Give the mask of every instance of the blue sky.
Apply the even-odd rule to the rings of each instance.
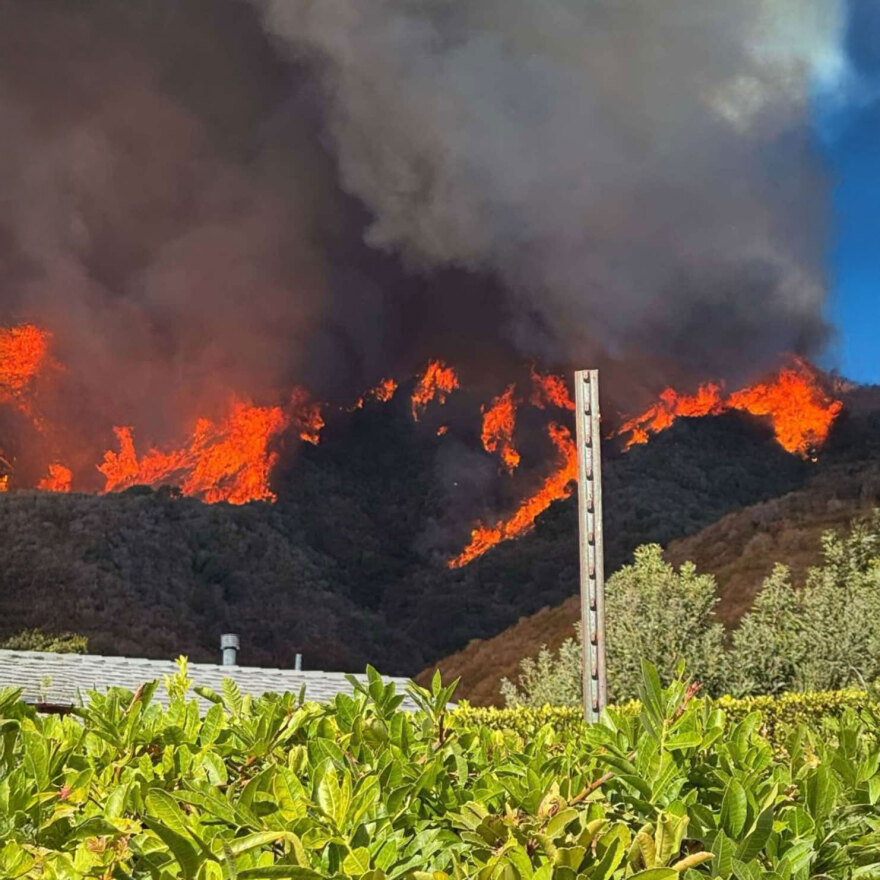
[[[830,167],[833,185],[833,217],[830,259],[831,291],[828,314],[837,331],[837,337],[828,352],[827,365],[836,367],[845,375],[858,381],[880,383],[880,214],[880,52],[880,4],[874,0],[851,0],[851,15],[847,38],[847,49],[853,75],[857,79],[856,93],[844,108],[836,107],[829,113],[827,107],[817,106],[817,125]]]

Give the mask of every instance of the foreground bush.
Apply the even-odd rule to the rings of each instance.
[[[624,566],[607,581],[605,602],[608,693],[613,702],[635,698],[640,678],[640,665],[644,659],[655,665],[664,685],[673,680],[682,662],[709,693],[723,693],[727,682],[723,627],[713,618],[718,599],[714,576],[698,574],[692,563],[685,563],[677,570],[664,560],[661,546],[653,544],[640,547],[635,551],[633,564]],[[566,640],[555,654],[543,649],[536,658],[523,659],[518,682],[502,681],[502,693],[508,706],[579,705],[581,698],[581,665],[580,632],[575,638]]]
[[[815,734],[834,729],[848,711],[880,711],[876,696],[857,689],[819,692],[789,692],[774,696],[700,698],[693,700],[694,704],[705,704],[711,710],[722,709],[727,727],[737,723],[754,713],[759,713],[761,719],[759,733],[778,749],[783,749],[794,728],[803,724]],[[587,729],[581,706],[557,706],[548,704],[538,707],[523,706],[500,709],[491,707],[476,707],[462,703],[451,716],[456,726],[461,729],[484,727],[530,740],[547,724],[563,739],[582,736]],[[616,711],[627,717],[637,716],[642,708],[636,700],[621,704]]]
[[[822,691],[852,687],[868,688],[880,679],[880,511],[875,511],[869,519],[854,522],[846,534],[826,533],[822,538],[823,564],[809,569],[802,585],[795,584],[787,567],[778,564],[765,580],[751,607],[726,644],[723,629],[713,617],[718,598],[713,576],[697,574],[692,564],[684,563],[678,572],[663,560],[661,548],[653,544],[636,550],[634,562],[615,573],[607,582],[606,611],[608,685],[610,699],[619,702],[635,697],[640,659],[646,658],[655,664],[664,683],[672,680],[683,661],[708,694],[766,695],[794,691]],[[566,640],[555,653],[543,648],[536,657],[522,660],[517,682],[504,681],[500,690],[508,706],[579,705],[581,698],[581,664],[580,633]]]
[[[291,695],[244,699],[229,682],[204,715],[188,693],[184,674],[166,684],[171,698],[167,710],[152,700],[156,686],[92,696],[90,705],[73,717],[39,717],[8,691],[0,699],[0,870],[1,877],[225,880],[282,877],[544,880],[665,880],[711,878],[758,880],[874,877],[880,870],[880,754],[875,739],[879,718],[869,710],[844,712],[830,735],[816,736],[803,726],[790,735],[783,760],[762,735],[760,712],[730,723],[720,707],[695,700],[681,681],[664,690],[654,669],[646,667],[639,714],[611,710],[603,723],[564,737],[546,725],[525,739],[483,726],[463,727],[446,712],[451,689],[411,690],[422,710],[412,715],[399,709],[401,698],[371,670],[368,684],[326,706],[304,704]]]

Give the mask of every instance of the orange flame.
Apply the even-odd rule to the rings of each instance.
[[[515,423],[517,403],[514,398],[515,385],[510,385],[503,394],[495,398],[489,408],[482,407],[483,418],[481,439],[485,450],[491,453],[498,452],[501,459],[508,472],[512,472],[520,463],[520,456],[513,444],[513,434]]]
[[[384,403],[390,401],[396,392],[398,387],[397,381],[392,378],[388,378],[381,381],[368,395],[379,401]]]
[[[440,361],[431,361],[412,394],[412,412],[414,420],[418,421],[429,403],[436,398],[441,404],[445,403],[448,394],[460,387],[459,379],[453,368]]]
[[[215,423],[208,419],[199,419],[188,446],[166,453],[153,449],[139,459],[135,451],[132,429],[127,427],[114,428],[120,447],[119,454],[108,450],[99,469],[106,478],[105,492],[118,491],[137,484],[156,484],[179,478],[181,491],[187,495],[197,496],[210,503],[221,501],[239,504],[254,500],[275,500],[269,488],[269,475],[277,459],[276,454],[269,452],[270,441],[287,426],[288,421],[280,407],[258,407],[235,401],[226,420]]]
[[[625,449],[635,444],[648,442],[649,436],[670,427],[678,416],[697,417],[721,413],[724,408],[721,385],[713,383],[704,383],[694,395],[680,395],[669,386],[661,392],[659,401],[639,416],[629,420],[616,432],[615,436],[630,434]]]
[[[26,324],[9,328],[0,327],[0,402],[13,402],[26,413],[30,414],[30,404],[25,393],[29,384],[46,364],[50,337],[49,333],[33,325]]]
[[[555,501],[568,497],[571,492],[571,484],[577,480],[577,454],[575,444],[568,429],[555,423],[550,423],[547,427],[550,438],[556,448],[558,460],[556,469],[546,478],[538,490],[523,501],[513,515],[490,527],[480,523],[472,530],[470,542],[460,554],[446,564],[453,569],[463,567],[485,553],[500,542],[520,537],[531,529],[537,516],[544,512]]]
[[[293,411],[293,418],[294,426],[298,432],[301,439],[314,445],[319,445],[321,431],[326,424],[322,414],[322,404],[313,400],[309,391],[301,387],[296,387],[291,395],[291,407]]]
[[[548,406],[574,411],[575,406],[570,396],[565,382],[561,377],[551,374],[539,374],[533,364],[530,371],[533,388],[529,403],[539,409],[544,409]]]
[[[758,384],[730,395],[727,404],[728,408],[745,410],[755,415],[770,417],[777,440],[787,451],[805,456],[825,442],[832,426],[843,407],[842,401],[833,398],[823,390],[813,369],[802,360],[796,359],[792,366],[781,370],[774,382]]]
[[[49,466],[49,471],[48,476],[38,482],[37,489],[46,491],[66,493],[70,492],[72,483],[72,473],[70,469],[59,463],[54,463]]]
[[[769,417],[778,442],[786,451],[807,457],[813,449],[823,444],[843,405],[825,390],[816,371],[800,358],[794,358],[790,366],[783,368],[772,380],[754,385],[725,396],[721,384],[706,383],[693,395],[680,395],[672,388],[665,389],[660,396],[660,400],[641,415],[625,422],[614,436],[627,436],[625,448],[647,441],[650,436],[666,429],[680,416],[706,416],[732,410],[745,411],[757,416]]]
[[[380,402],[385,403],[391,400],[397,390],[398,385],[397,381],[392,378],[388,378],[382,380],[378,385],[359,398],[350,410],[359,409],[363,408],[364,404],[367,399],[372,399]]]

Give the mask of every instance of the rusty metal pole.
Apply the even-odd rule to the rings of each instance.
[[[601,470],[601,437],[597,370],[583,370],[575,372],[576,435],[578,451],[578,498],[580,566],[583,701],[585,718],[590,723],[596,722],[607,703],[605,636],[603,532]]]

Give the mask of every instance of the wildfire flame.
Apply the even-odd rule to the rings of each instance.
[[[661,393],[659,400],[641,415],[626,422],[616,431],[615,436],[630,435],[625,447],[629,449],[633,445],[647,442],[650,436],[666,429],[679,417],[698,417],[717,414],[723,411],[724,405],[721,385],[713,383],[704,383],[694,395],[681,395],[669,386]]]
[[[132,427],[115,427],[119,451],[107,450],[98,471],[105,477],[104,492],[118,491],[137,484],[176,484],[183,493],[211,502],[224,501],[239,504],[254,500],[275,500],[268,481],[277,459],[272,442],[288,428],[306,442],[319,444],[327,406],[315,400],[305,388],[295,388],[287,406],[261,406],[231,398],[228,414],[220,419],[198,418],[190,437],[179,446],[164,451],[154,447],[139,457]],[[667,387],[656,404],[623,425],[616,434],[624,437],[628,448],[669,427],[679,416],[703,416],[741,409],[770,420],[779,443],[790,452],[808,456],[824,442],[843,404],[833,396],[839,389],[830,385],[807,363],[796,358],[772,379],[729,394],[719,383],[704,383],[695,394],[685,395]],[[489,525],[477,522],[467,547],[447,564],[452,568],[461,568],[500,542],[521,536],[532,527],[535,519],[555,501],[567,497],[577,477],[576,449],[569,429],[551,422],[546,429],[557,454],[553,470],[511,515]],[[560,376],[542,374],[531,367],[531,393],[517,398],[514,384],[482,408],[482,443],[487,452],[498,455],[509,473],[521,463],[513,438],[518,408],[526,403],[539,409],[575,410],[565,382]],[[18,408],[42,431],[46,426],[34,414],[34,380],[50,365],[50,334],[32,324],[0,329],[0,403]],[[411,397],[412,415],[417,422],[431,402],[445,403],[448,395],[461,386],[456,371],[441,360],[429,362]],[[36,488],[56,492],[69,492],[75,477],[69,468],[56,459]],[[387,403],[399,389],[396,380],[388,378],[363,395],[354,408],[369,399]],[[8,490],[12,465],[0,455],[0,492]],[[449,428],[443,424],[435,433],[442,437]]]
[[[375,387],[359,398],[351,409],[362,409],[367,399],[372,399],[382,403],[386,403],[392,399],[398,388],[398,382],[392,378],[384,379]]]
[[[680,416],[706,416],[732,410],[745,411],[757,416],[769,417],[778,442],[788,452],[807,457],[826,440],[829,432],[844,404],[825,390],[816,371],[801,359],[795,358],[772,379],[726,395],[722,385],[713,383],[703,384],[694,395],[681,395],[669,387],[661,393],[659,401],[639,416],[628,420],[614,435],[627,437],[625,448],[647,441],[650,436],[666,429]]]
[[[531,370],[532,392],[530,399],[531,405],[541,409],[552,407],[574,411],[575,407],[564,381],[561,377],[550,374],[542,375],[532,365]]]
[[[557,451],[557,466],[543,482],[539,489],[523,501],[513,515],[490,526],[480,523],[472,530],[470,542],[460,554],[446,564],[453,569],[463,567],[485,553],[500,542],[520,537],[532,528],[535,518],[542,513],[553,503],[570,495],[572,483],[577,480],[577,456],[576,447],[568,428],[551,422],[547,427],[548,434]]]
[[[513,443],[517,404],[514,397],[515,385],[510,385],[503,394],[495,398],[489,408],[483,407],[482,433],[481,438],[484,449],[491,453],[497,452],[508,472],[512,472],[520,464],[520,456]]]
[[[136,484],[156,484],[183,477],[179,487],[184,494],[198,496],[210,503],[221,501],[240,504],[253,500],[274,500],[275,496],[269,488],[269,475],[277,459],[276,454],[269,451],[270,441],[287,427],[288,420],[280,407],[259,407],[235,401],[229,416],[221,422],[199,419],[188,446],[166,453],[153,449],[140,458],[136,454],[132,429],[127,427],[114,428],[120,447],[120,452],[107,451],[100,469],[106,479],[105,492],[119,491]]]
[[[399,384],[392,378],[382,380],[368,395],[380,402],[384,403],[390,401],[396,392]]]
[[[321,431],[326,424],[322,414],[322,405],[312,399],[310,392],[306,388],[296,387],[291,396],[291,407],[293,411],[294,426],[297,430],[301,439],[314,445],[319,445]]]
[[[417,421],[424,412],[428,404],[435,399],[444,404],[448,394],[460,387],[459,379],[454,369],[441,361],[431,361],[416,387],[411,398],[413,419]]]
[[[54,463],[49,465],[49,471],[48,476],[38,482],[37,489],[46,491],[66,493],[71,490],[73,476],[71,470],[65,466],[59,463]]]
[[[27,412],[31,409],[25,393],[30,383],[46,364],[50,337],[48,333],[30,324],[7,328],[0,327],[0,402],[12,402]]]

